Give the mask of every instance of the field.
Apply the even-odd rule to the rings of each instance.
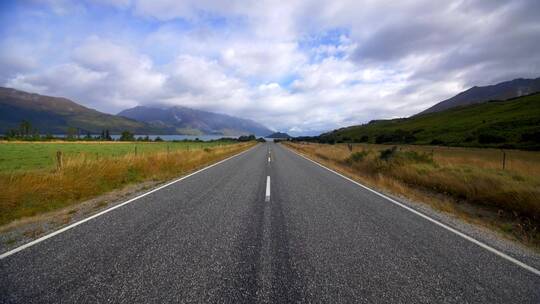
[[[56,167],[56,152],[61,151],[64,157],[69,158],[78,157],[82,157],[88,160],[111,157],[117,157],[129,154],[145,154],[161,152],[172,152],[184,150],[190,150],[225,145],[230,143],[224,142],[119,142],[86,142],[82,141],[78,142],[66,142],[62,141],[54,142],[24,142],[0,142],[0,173],[15,171],[21,171],[39,169],[50,169]]]
[[[232,155],[253,146],[256,142],[220,144],[216,142],[208,143],[124,143],[113,142],[89,143],[74,142],[11,143],[0,143],[0,190],[0,226],[22,219],[61,209],[115,190],[134,184],[146,182],[161,182],[180,176],[196,169]],[[56,151],[63,151],[62,166],[58,167],[56,163]]]
[[[446,110],[441,112],[425,114],[403,119],[384,120],[374,121],[364,125],[347,127],[320,136],[323,142],[351,142],[417,144],[424,145],[428,144],[454,146],[475,147],[510,147],[531,150],[540,150],[540,93],[507,101],[499,102],[491,102]]]
[[[409,145],[392,146],[388,145],[356,144],[349,146],[345,144],[330,145],[326,144],[285,143],[290,147],[312,158],[371,186],[414,200],[430,204],[443,211],[458,215],[472,221],[494,227],[528,244],[540,247],[540,173],[540,152],[512,150],[457,148]]]

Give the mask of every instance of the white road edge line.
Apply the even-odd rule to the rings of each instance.
[[[270,200],[270,176],[267,176],[266,188],[265,201],[265,202],[269,202]]]
[[[357,185],[389,201],[394,204],[399,206],[431,222],[473,243],[527,270],[539,276],[540,276],[540,270],[539,270],[516,259],[490,246],[467,235],[451,227],[428,216],[391,198],[356,181],[323,165],[291,149],[287,149],[294,153],[315,164]]]
[[[220,164],[234,158],[239,156],[251,150],[257,146],[257,145],[253,147],[229,157],[220,161],[207,166],[196,171],[165,184],[124,202],[102,211],[65,227],[25,244],[4,253],[0,255],[0,260],[12,255],[16,253],[39,243],[75,227],[93,219],[130,203],[157,191],[188,178],[194,175],[204,171]]]

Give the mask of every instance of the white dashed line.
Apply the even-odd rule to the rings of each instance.
[[[265,202],[269,202],[270,200],[270,176],[267,176],[266,189]]]

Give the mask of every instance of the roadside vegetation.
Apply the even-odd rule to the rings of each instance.
[[[298,143],[284,142],[287,146],[301,153],[360,181],[368,185],[414,200],[430,204],[439,209],[459,216],[471,221],[494,227],[529,245],[540,248],[540,164],[540,152],[512,150],[457,148],[407,145],[335,144]]]
[[[180,176],[204,166],[245,150],[254,145],[255,141],[246,142],[228,141],[202,142],[40,142],[0,142],[0,227],[16,220],[64,208],[95,197],[113,190],[120,189],[128,185],[149,181],[161,182]]]

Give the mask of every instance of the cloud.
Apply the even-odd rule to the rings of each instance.
[[[418,112],[473,85],[484,85],[520,77],[538,77],[540,72],[540,22],[537,17],[540,4],[532,0],[501,1],[467,0],[440,2],[424,0],[410,1],[255,1],[91,0],[76,2],[47,0],[16,3],[0,22],[4,31],[0,39],[0,80],[4,85],[41,93],[69,97],[88,106],[112,113],[135,105],[156,104],[182,105],[251,118],[278,130],[311,133],[382,118],[404,117]]]

